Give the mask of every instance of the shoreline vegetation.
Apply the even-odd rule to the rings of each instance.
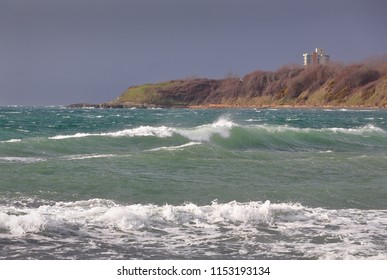
[[[83,103],[70,105],[67,107],[78,108],[88,107],[101,108],[152,108],[156,107],[173,108],[247,108],[251,107],[270,108],[313,108],[317,107],[330,108],[387,108],[387,55],[361,63],[345,65],[338,63],[330,63],[325,66],[320,65],[304,67],[297,65],[287,65],[280,68],[276,71],[255,71],[244,76],[229,75],[223,79],[189,78],[129,87],[126,91],[114,100],[99,104],[89,104]]]

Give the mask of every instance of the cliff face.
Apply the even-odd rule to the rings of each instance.
[[[354,64],[345,66],[337,64],[331,64],[327,66],[316,66],[304,68],[297,66],[286,66],[274,72],[256,71],[241,78],[233,77],[217,80],[201,78],[169,81],[157,84],[150,84],[131,87],[115,100],[101,105],[105,107],[113,106],[128,107],[147,107],[152,106],[175,107],[202,106],[206,107],[229,106],[326,106],[349,107],[387,107],[387,62],[377,62],[379,63]]]

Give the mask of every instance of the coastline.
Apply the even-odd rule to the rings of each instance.
[[[339,109],[362,110],[387,110],[387,106],[356,106],[334,105],[304,105],[284,104],[280,105],[276,104],[270,104],[266,105],[262,104],[249,105],[231,104],[211,104],[179,106],[161,106],[154,104],[110,104],[106,103],[98,104],[79,103],[75,104],[67,105],[66,108],[85,108],[108,109],[129,109],[136,108],[140,109],[159,108],[169,108],[198,109],[247,109],[251,108],[268,109]]]
[[[183,108],[196,109],[228,109],[226,108],[234,109],[232,108],[239,109],[257,108],[264,109],[347,109],[356,110],[375,109],[386,110],[387,107],[383,107],[361,106],[345,106],[323,105],[318,105],[314,106],[308,105],[240,105],[220,104],[211,104],[207,105],[194,105],[185,107]]]
[[[235,77],[227,77],[223,79],[216,79],[198,78],[174,80],[156,83],[131,86],[116,99],[97,104],[80,103],[71,105],[67,107],[83,108],[87,107],[92,108],[191,108],[195,109],[216,108],[333,108],[365,109],[370,108],[387,109],[387,62],[382,61],[378,64],[354,64],[348,65],[332,64],[306,68],[285,66],[273,72],[267,71],[256,71],[248,74],[241,78]]]

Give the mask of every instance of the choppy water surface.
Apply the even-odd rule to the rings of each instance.
[[[163,109],[69,109],[57,107],[0,107],[0,258],[7,259],[345,259],[387,259],[387,110],[374,110],[219,109],[213,110]]]

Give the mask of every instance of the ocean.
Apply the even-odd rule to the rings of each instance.
[[[243,259],[387,259],[387,110],[309,109],[75,109],[60,107],[29,107],[7,106],[0,109],[0,259]]]

